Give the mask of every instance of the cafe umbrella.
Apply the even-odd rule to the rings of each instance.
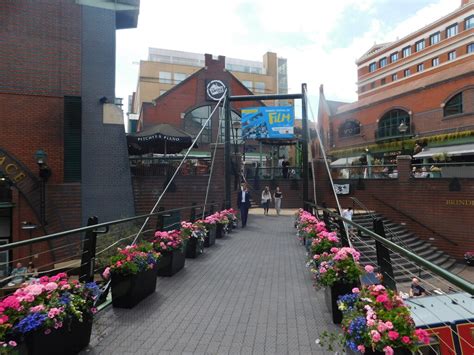
[[[189,134],[168,124],[158,124],[137,133],[132,133],[127,135],[127,139],[128,151],[130,155],[140,155],[152,153],[159,154],[176,154],[192,145],[193,137]]]

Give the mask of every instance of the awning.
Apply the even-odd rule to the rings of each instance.
[[[450,146],[436,147],[428,148],[424,148],[423,151],[413,156],[416,159],[429,158],[436,154],[445,153],[451,156],[474,155],[474,143],[469,143],[471,144],[466,144]]]
[[[360,161],[358,160],[362,157],[360,156],[356,156],[354,157],[350,157],[340,158],[335,161],[330,163],[330,166],[333,167],[340,167],[351,166],[354,161]]]

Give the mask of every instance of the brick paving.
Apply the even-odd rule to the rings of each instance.
[[[326,353],[314,342],[320,332],[331,327],[329,315],[324,304],[323,295],[313,289],[310,276],[305,266],[305,250],[296,240],[292,215],[288,212],[281,216],[262,216],[258,211],[250,214],[246,229],[238,229],[223,239],[218,239],[216,245],[205,250],[205,254],[196,259],[187,259],[185,269],[170,278],[158,278],[157,291],[131,310],[109,308],[100,313],[96,319],[90,347],[83,354],[322,354]]]

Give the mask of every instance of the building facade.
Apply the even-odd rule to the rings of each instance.
[[[85,223],[89,216],[98,216],[102,221],[134,214],[134,207],[122,111],[114,105],[115,77],[115,30],[136,27],[140,1],[117,1],[113,3],[98,1],[20,1],[3,1],[0,7],[0,78],[0,118],[2,125],[0,132],[0,184],[1,244],[78,227]],[[36,226],[28,231],[24,225]]]

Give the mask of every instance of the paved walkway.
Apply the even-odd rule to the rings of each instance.
[[[205,254],[196,259],[187,259],[185,269],[171,278],[158,278],[157,292],[131,310],[109,308],[99,315],[94,326],[93,338],[87,354],[325,354],[315,343],[315,339],[329,325],[329,315],[324,304],[322,294],[313,289],[310,276],[305,266],[305,250],[296,240],[292,214],[288,210],[285,216],[263,216],[258,212],[250,214],[247,228],[237,230],[223,239],[217,240],[216,245],[205,250]]]

